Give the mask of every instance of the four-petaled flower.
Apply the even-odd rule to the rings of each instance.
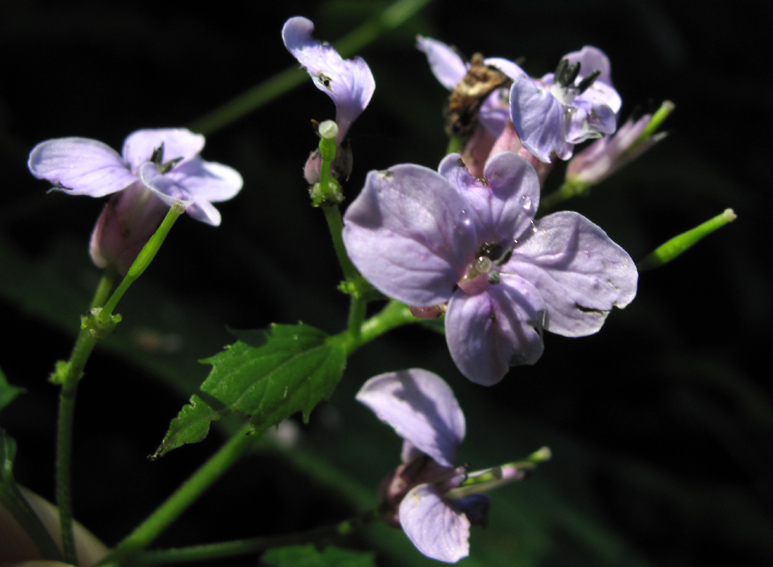
[[[240,190],[243,182],[240,174],[228,166],[203,160],[198,156],[205,143],[204,137],[184,129],[151,129],[136,131],[127,137],[120,155],[104,143],[92,139],[73,137],[48,140],[37,145],[30,153],[28,166],[34,177],[47,180],[64,193],[97,197],[114,194],[103,211],[92,235],[90,250],[94,262],[101,268],[113,263],[123,274],[157,227],[171,203],[176,200],[183,202],[187,213],[197,220],[216,226],[221,222],[221,215],[211,203],[232,199]]]
[[[532,165],[512,152],[503,152],[492,157],[485,166],[483,180],[470,175],[457,153],[444,157],[437,172],[419,165],[401,164],[384,171],[370,171],[364,188],[345,213],[343,237],[349,256],[361,273],[383,294],[412,306],[427,307],[448,302],[444,327],[450,353],[459,370],[471,381],[489,386],[500,381],[512,365],[535,363],[543,351],[542,329],[573,338],[598,332],[612,307],[624,307],[635,297],[638,274],[631,257],[596,225],[576,212],[559,212],[534,221],[540,195],[539,181]]]
[[[368,380],[358,392],[356,399],[368,407],[384,422],[391,426],[404,441],[401,458],[403,464],[385,479],[381,489],[387,521],[402,528],[408,537],[421,553],[436,560],[453,563],[469,555],[469,534],[471,525],[485,525],[488,516],[489,500],[485,495],[448,493],[463,483],[465,479],[478,473],[467,474],[465,467],[456,467],[456,452],[465,435],[465,418],[451,389],[439,376],[422,369],[411,369],[376,376]],[[497,482],[520,479],[522,473],[514,467],[503,467]]]
[[[308,18],[297,16],[287,20],[282,29],[282,37],[286,48],[298,61],[311,77],[316,87],[330,96],[336,107],[336,123],[339,129],[336,138],[336,144],[339,149],[351,125],[369,103],[375,89],[375,80],[366,62],[360,57],[344,60],[331,45],[312,39],[314,25]],[[316,183],[319,179],[319,169],[321,162],[318,155],[315,151],[310,157],[305,169],[305,177],[309,183]],[[351,166],[351,157],[340,150],[334,163],[334,172],[340,176],[347,177]]]
[[[597,138],[614,133],[616,126],[616,115],[621,106],[621,98],[612,86],[609,60],[603,52],[593,46],[585,46],[580,51],[569,53],[562,58],[555,72],[544,75],[541,79],[533,79],[524,74],[513,74],[511,67],[502,67],[502,71],[511,76],[514,81],[510,92],[510,113],[511,119],[524,147],[543,162],[550,162],[553,154],[564,160],[571,158],[574,145],[588,139]]]

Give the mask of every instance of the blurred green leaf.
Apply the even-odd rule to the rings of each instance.
[[[260,564],[267,567],[375,567],[375,553],[370,553],[348,550],[330,546],[321,551],[310,545],[305,546],[293,546],[274,549],[265,553]]]
[[[23,390],[9,384],[0,368],[0,410],[12,402]]]
[[[211,373],[201,386],[201,395],[195,395],[172,422],[168,432],[154,456],[161,456],[184,444],[199,442],[206,437],[211,422],[234,411],[247,415],[258,433],[270,426],[276,425],[296,412],[301,411],[306,422],[317,403],[331,395],[343,373],[346,357],[343,347],[321,331],[300,322],[298,325],[272,325],[269,332],[241,334],[253,344],[238,341],[219,354],[203,361],[213,366]]]

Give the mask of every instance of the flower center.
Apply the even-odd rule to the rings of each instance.
[[[559,63],[554,74],[554,83],[550,88],[550,92],[562,105],[567,106],[571,105],[576,97],[585,92],[595,81],[599,76],[601,72],[598,70],[593,71],[581,79],[579,83],[575,84],[575,82],[580,73],[581,63],[570,64],[568,60],[564,58]]]
[[[512,254],[513,248],[504,249],[501,244],[488,242],[481,245],[476,253],[476,257],[471,266],[469,271],[463,280],[459,282],[459,286],[466,291],[470,292],[482,282],[481,280],[473,281],[481,275],[486,276],[486,280],[492,284],[498,284],[500,277],[498,268],[507,262]]]
[[[164,174],[171,170],[175,165],[183,159],[183,157],[174,158],[166,162],[163,162],[164,142],[162,142],[159,147],[154,149],[152,153],[149,161],[155,163],[160,174]]]

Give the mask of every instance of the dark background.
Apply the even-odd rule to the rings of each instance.
[[[579,340],[547,335],[545,355],[535,367],[515,369],[501,384],[487,390],[467,383],[451,365],[442,338],[411,327],[355,355],[334,398],[302,428],[303,449],[373,490],[381,473],[397,461],[398,443],[350,398],[371,374],[409,366],[423,366],[446,376],[466,411],[469,430],[465,458],[474,469],[510,460],[549,443],[556,457],[527,483],[494,494],[494,506],[514,512],[507,541],[495,529],[473,533],[472,560],[490,547],[519,565],[703,565],[722,561],[755,566],[773,562],[771,447],[773,420],[768,362],[770,316],[768,229],[772,114],[766,64],[759,64],[770,22],[759,3],[745,0],[697,10],[693,1],[535,2],[434,2],[411,21],[360,51],[377,78],[374,99],[350,132],[356,166],[345,191],[352,198],[369,170],[409,161],[435,167],[446,148],[441,113],[446,94],[430,73],[423,55],[413,48],[416,32],[454,44],[464,53],[524,59],[524,69],[538,76],[553,69],[561,55],[592,43],[610,55],[615,85],[624,100],[621,116],[656,109],[665,98],[676,102],[667,140],[583,199],[565,203],[600,225],[637,260],[666,239],[732,206],[739,219],[664,268],[641,275],[638,299],[624,311],[613,312],[600,334]],[[10,382],[29,391],[3,412],[3,426],[19,443],[17,479],[51,499],[56,390],[44,381],[56,358],[67,358],[74,330],[98,277],[87,256],[88,237],[103,203],[51,193],[26,170],[26,156],[37,141],[64,136],[89,136],[117,147],[136,128],[185,126],[295,62],[281,45],[280,26],[293,14],[312,18],[318,39],[338,39],[388,4],[379,2],[221,2],[194,9],[173,3],[5,0],[0,7],[0,320],[5,331],[0,347],[0,365]],[[104,542],[115,543],[217,445],[213,439],[150,464],[143,458],[155,449],[168,423],[207,371],[194,363],[233,341],[225,328],[254,328],[301,320],[333,333],[345,325],[346,299],[334,289],[340,277],[321,213],[310,208],[300,169],[315,142],[308,120],[334,118],[332,103],[308,82],[208,137],[203,157],[236,167],[246,180],[239,198],[219,205],[224,223],[217,229],[182,218],[154,264],[119,309],[125,318],[116,337],[93,356],[80,392],[76,431],[76,513]],[[348,486],[347,501],[325,482],[310,482],[298,460],[265,451],[249,458],[159,541],[159,545],[180,545],[304,528],[343,518],[361,507]],[[554,188],[562,178],[558,167],[547,183]],[[383,565],[396,559],[382,552]]]

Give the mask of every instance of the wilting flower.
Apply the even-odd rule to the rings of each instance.
[[[510,113],[511,119],[524,147],[544,162],[550,162],[553,154],[564,160],[571,158],[574,145],[585,140],[612,134],[616,127],[616,115],[621,106],[621,98],[612,86],[609,61],[605,54],[595,47],[585,46],[582,50],[570,53],[563,57],[555,72],[547,74],[538,80],[521,74],[511,75],[513,82],[510,94]],[[510,70],[503,67],[503,72],[510,74]]]
[[[422,554],[439,561],[454,562],[469,555],[470,525],[486,525],[489,506],[489,498],[481,494],[467,494],[460,486],[466,479],[488,471],[467,474],[464,466],[456,467],[456,452],[465,435],[465,418],[452,390],[439,376],[422,369],[411,369],[377,376],[366,381],[355,398],[368,407],[384,422],[391,426],[403,440],[402,465],[386,478],[381,488],[386,519],[395,526],[399,525]],[[522,472],[513,466],[498,467],[496,484],[522,478]],[[478,486],[476,492],[486,488]]]
[[[242,179],[238,172],[228,166],[202,160],[199,154],[205,143],[204,137],[184,129],[151,129],[135,131],[125,139],[121,156],[104,143],[92,139],[73,137],[48,140],[35,146],[29,156],[28,166],[34,177],[47,180],[64,193],[97,197],[113,194],[98,220],[92,237],[90,253],[99,268],[112,264],[125,274],[139,251],[156,229],[173,201],[180,200],[186,207],[186,212],[197,220],[217,227],[221,221],[221,215],[211,203],[232,199],[242,188]]]
[[[375,80],[366,62],[360,57],[344,60],[332,46],[311,38],[314,26],[310,19],[298,16],[288,19],[282,30],[282,37],[286,48],[298,61],[311,77],[316,87],[330,96],[336,106],[336,123],[339,129],[336,139],[336,144],[339,149],[351,125],[369,103],[375,89]],[[304,172],[308,182],[312,184],[318,182],[320,161],[315,151],[310,157]],[[349,158],[339,151],[334,166],[334,170],[345,177],[351,167]]]
[[[597,226],[577,212],[559,212],[534,221],[541,193],[535,169],[518,155],[505,151],[490,158],[484,169],[484,179],[477,179],[467,171],[458,154],[450,154],[440,163],[438,172],[413,164],[400,164],[384,171],[370,171],[362,191],[345,213],[343,237],[348,254],[361,273],[383,294],[413,306],[428,307],[448,302],[445,318],[446,338],[452,358],[462,373],[473,382],[491,386],[501,380],[512,365],[536,363],[543,351],[542,329],[573,338],[598,332],[612,307],[624,307],[635,297],[638,275],[632,259]]]
[[[573,157],[567,166],[566,179],[580,190],[586,189],[601,182],[622,167],[642,154],[666,136],[665,131],[640,139],[654,117],[650,114],[645,114],[634,122],[631,118],[623,124],[613,136],[603,138],[598,140]],[[665,101],[659,112],[666,114],[671,112],[675,106],[669,101]]]

